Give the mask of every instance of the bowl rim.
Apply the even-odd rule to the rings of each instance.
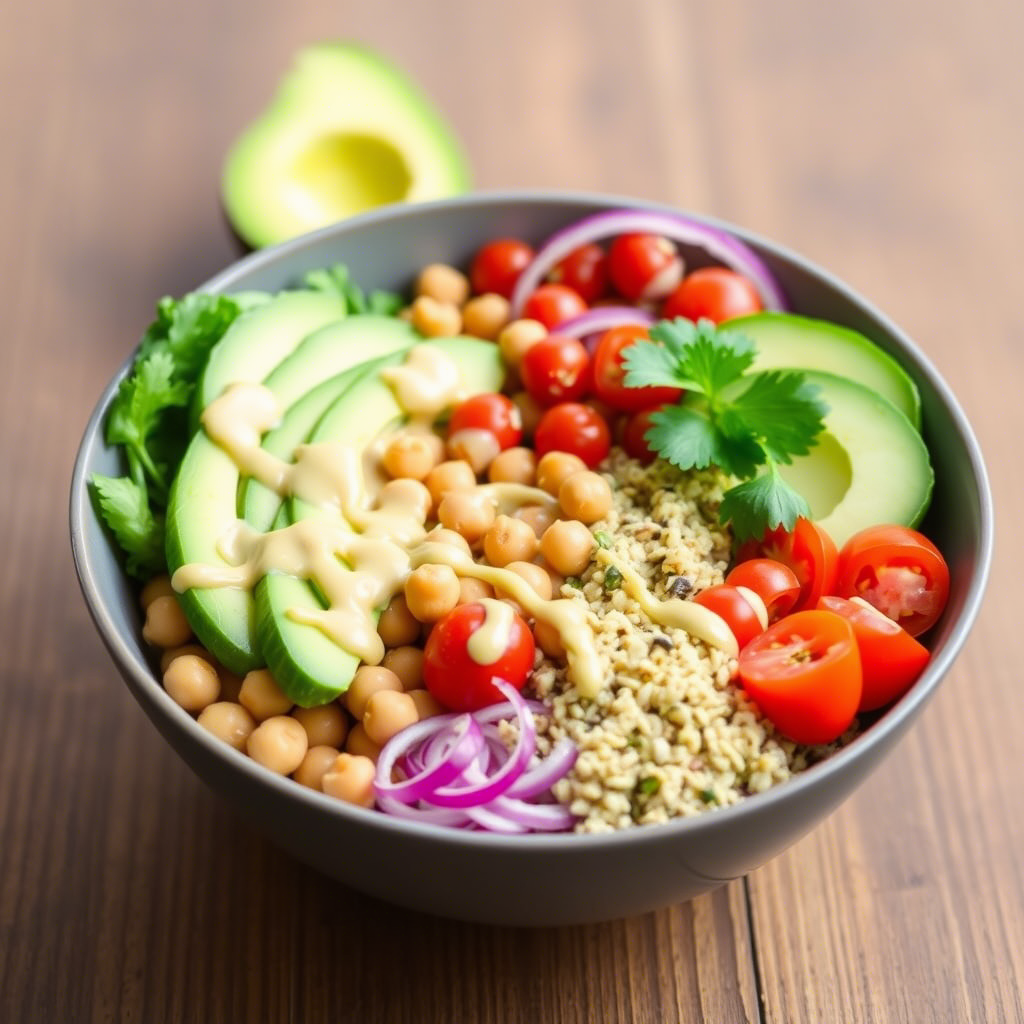
[[[620,195],[570,190],[516,189],[473,192],[464,196],[418,203],[400,203],[381,207],[240,258],[193,290],[225,292],[247,272],[278,262],[331,237],[379,223],[419,216],[435,211],[520,203],[550,207],[578,206],[582,217],[591,209],[627,207],[679,214],[727,232],[815,277],[877,321],[914,365],[913,374],[925,377],[941,399],[968,454],[971,473],[977,485],[980,516],[978,554],[960,615],[943,647],[910,691],[843,749],[772,787],[728,806],[654,825],[599,833],[532,833],[511,835],[450,829],[346,804],[265,769],[243,753],[219,741],[170,698],[146,662],[118,631],[102,591],[93,557],[84,541],[86,519],[95,513],[88,486],[87,470],[102,441],[103,420],[116,389],[134,361],[134,349],[104,390],[90,416],[76,455],[70,488],[69,521],[74,564],[87,607],[104,644],[138,698],[144,694],[151,706],[228,768],[305,805],[311,811],[335,816],[357,827],[379,829],[441,844],[456,842],[483,849],[535,851],[544,854],[670,841],[771,811],[772,807],[798,799],[805,790],[822,786],[859,758],[863,747],[878,745],[904,729],[934,692],[959,653],[977,617],[990,573],[994,540],[994,509],[987,471],[975,434],[950,387],[921,349],[891,319],[851,287],[814,262],[778,243],[722,220],[669,205]]]

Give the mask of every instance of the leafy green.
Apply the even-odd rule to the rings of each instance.
[[[716,467],[743,481],[726,492],[720,510],[721,521],[730,522],[738,539],[762,536],[766,530],[781,526],[791,530],[798,516],[810,514],[806,502],[783,480],[776,467],[809,452],[822,428],[826,407],[818,397],[818,391],[799,371],[777,370],[748,374],[757,354],[753,342],[738,330],[717,327],[707,319],[695,323],[682,318],[658,323],[650,330],[650,340],[639,340],[623,352],[624,381],[628,387],[669,386],[685,389],[678,403],[653,413],[645,439],[661,457],[683,469]]]
[[[327,292],[339,295],[344,301],[348,314],[371,314],[388,316],[395,315],[404,305],[402,297],[396,293],[380,290],[373,290],[367,295],[360,286],[353,281],[347,267],[341,263],[331,267],[315,270],[307,273],[303,281],[304,286],[310,290]]]
[[[151,509],[145,487],[126,477],[115,478],[93,473],[91,482],[104,518],[126,555],[126,568],[129,574],[140,579],[148,579],[165,568],[163,521],[155,516]]]

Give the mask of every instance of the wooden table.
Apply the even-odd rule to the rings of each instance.
[[[632,1022],[996,1022],[1024,1020],[1024,788],[1020,777],[1024,702],[1012,647],[1019,632],[1023,406],[1021,389],[1024,73],[1019,55],[1024,9],[1013,0],[991,0],[982,13],[948,2],[606,3],[584,0],[371,5],[182,0],[159,8],[120,0],[45,0],[8,11],[0,41],[2,309],[0,704],[0,1020],[14,1024],[87,1021]],[[785,242],[851,281],[914,335],[954,385],[987,454],[1004,540],[984,611],[966,649],[923,718],[884,767],[830,820],[762,870],[705,898],[634,920],[553,931],[505,930],[448,923],[376,904],[299,866],[239,825],[171,753],[122,687],[93,630],[73,576],[66,527],[67,488],[75,446],[98,392],[135,343],[159,295],[187,291],[237,255],[218,208],[217,170],[230,139],[260,107],[294,48],[341,32],[384,50],[420,80],[448,112],[469,149],[480,187],[549,185],[645,196],[718,215]]]

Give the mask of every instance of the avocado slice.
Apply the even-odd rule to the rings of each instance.
[[[315,45],[301,51],[263,115],[242,134],[227,156],[222,179],[222,197],[227,216],[242,239],[254,247],[271,245],[384,203],[442,198],[464,192],[468,187],[467,166],[455,138],[437,111],[415,85],[381,57],[359,47],[336,42]]]
[[[300,706],[320,705],[333,699],[346,690],[359,663],[359,659],[338,646],[317,627],[290,619],[289,610],[317,610],[324,606],[312,584],[285,573],[270,573],[258,582],[255,589],[257,634],[267,665],[281,689]],[[346,441],[364,450],[380,433],[403,422],[403,413],[390,388],[377,371],[364,376],[350,388],[327,411],[310,437],[310,442]],[[424,342],[450,355],[460,366],[467,392],[473,394],[500,390],[505,375],[500,355],[495,345],[468,338],[452,338]],[[294,497],[287,505],[292,522],[322,514],[318,509]],[[382,361],[382,366],[399,365],[404,356],[396,355]],[[282,513],[276,525],[288,524]]]
[[[829,533],[839,548],[854,534],[865,527],[884,523],[914,526],[923,518],[931,498],[934,476],[926,445],[906,415],[887,400],[858,382],[819,371],[804,371],[808,382],[820,388],[820,397],[829,406],[824,430],[810,454],[795,458],[791,464],[779,466],[781,474],[808,502],[812,518]]]
[[[320,293],[307,292],[281,295],[259,311],[269,315],[250,321],[252,333],[239,332],[230,349],[242,365],[233,370],[234,363],[224,360],[218,371],[227,381],[250,380],[248,366],[267,366],[266,345],[277,353],[292,351],[296,356],[267,377],[265,382],[284,405],[330,376],[359,364],[375,354],[389,353],[407,345],[415,335],[403,322],[383,317],[360,317],[330,325],[338,330],[318,331],[337,310],[337,305],[324,304]],[[193,438],[176,475],[167,512],[167,557],[170,573],[187,563],[226,565],[217,548],[218,540],[237,518],[241,476],[235,462],[201,430]],[[252,595],[248,590],[226,588],[193,588],[180,595],[183,609],[197,637],[225,667],[240,674],[264,664],[256,637]]]
[[[769,312],[733,319],[723,326],[739,330],[755,343],[758,353],[751,372],[771,369],[794,368],[823,371],[853,380],[876,392],[902,411],[916,429],[920,428],[920,400],[917,388],[905,370],[890,356],[866,337],[852,330],[831,323],[790,314]]]

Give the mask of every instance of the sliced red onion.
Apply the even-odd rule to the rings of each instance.
[[[513,820],[506,815],[492,811],[486,807],[471,807],[465,809],[463,813],[475,824],[488,831],[509,834],[519,834],[527,831],[528,827]]]
[[[573,815],[566,807],[556,804],[537,804],[501,796],[488,806],[490,811],[504,819],[522,828],[534,831],[562,831],[571,827],[574,821]]]
[[[766,310],[781,311],[787,308],[781,288],[761,258],[745,243],[726,232],[681,215],[633,209],[620,209],[596,214],[583,219],[552,235],[540,249],[519,277],[511,298],[512,316],[520,316],[526,300],[554,266],[580,246],[600,239],[627,233],[646,233],[664,236],[674,241],[702,248],[710,255],[748,278],[758,291]]]
[[[601,334],[610,329],[623,326],[634,326],[649,327],[655,323],[655,318],[648,312],[638,307],[624,306],[605,306],[594,308],[557,326],[554,331],[557,335],[576,338],[584,338],[594,334]]]
[[[506,796],[525,800],[548,790],[572,768],[578,756],[578,750],[572,740],[564,739],[556,744],[549,755],[538,764],[524,772],[508,790]]]

